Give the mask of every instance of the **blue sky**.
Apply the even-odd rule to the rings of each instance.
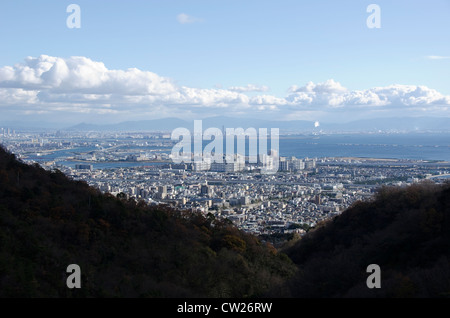
[[[450,0],[410,1],[325,1],[247,0],[209,1],[174,0],[168,1],[116,0],[76,1],[16,1],[0,2],[0,37],[2,44],[0,55],[0,109],[6,119],[42,116],[48,120],[71,117],[74,121],[93,121],[101,119],[116,122],[123,118],[176,116],[190,118],[214,115],[231,115],[289,119],[345,120],[351,115],[356,117],[387,116],[400,114],[441,116],[450,115]],[[38,63],[48,65],[61,61],[72,66],[78,62],[88,66],[92,62],[103,63],[105,69],[97,73],[93,71],[77,77],[66,77],[50,84],[39,78],[41,86],[30,86],[30,79],[23,76],[24,72]],[[65,83],[70,78],[74,81],[90,80],[112,70],[126,70],[135,68],[142,72],[120,76],[98,85],[99,91]],[[67,7],[72,2],[81,7],[81,29],[70,29],[66,27]],[[373,2],[381,7],[381,29],[368,29],[366,7]],[[140,92],[117,89],[132,86],[147,87]],[[112,96],[107,88],[112,82],[119,96]],[[167,79],[172,87],[159,90]],[[73,56],[84,57],[84,60],[68,61]],[[35,62],[25,61],[27,57],[36,58]],[[149,81],[150,89],[142,81]],[[137,94],[143,98],[131,98]]]

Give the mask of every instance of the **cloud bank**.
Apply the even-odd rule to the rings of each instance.
[[[446,96],[431,88],[419,85],[405,85],[395,84],[383,87],[375,87],[362,90],[349,90],[340,83],[332,79],[319,83],[309,82],[302,86],[292,85],[287,91],[286,96],[280,97],[267,94],[269,87],[259,85],[233,86],[226,89],[204,89],[177,85],[172,79],[154,73],[133,68],[122,70],[108,69],[103,63],[80,56],[65,58],[42,55],[38,57],[28,57],[21,63],[0,68],[0,109],[3,113],[34,114],[56,114],[60,113],[112,115],[126,117],[156,116],[160,117],[175,116],[198,118],[209,115],[258,115],[270,117],[277,116],[288,118],[292,114],[296,114],[297,118],[302,114],[332,114],[333,112],[378,111],[395,114],[448,115],[450,96]]]
[[[290,94],[285,98],[293,105],[313,106],[329,108],[339,108],[355,106],[368,107],[366,106],[376,107],[399,108],[407,109],[417,106],[434,106],[439,105],[446,106],[450,106],[450,96],[445,96],[435,90],[425,86],[407,85],[401,85],[397,84],[384,87],[377,87],[364,90],[356,90],[350,91],[339,83],[331,79],[323,83],[315,84],[311,82],[302,87],[292,86],[289,90]]]

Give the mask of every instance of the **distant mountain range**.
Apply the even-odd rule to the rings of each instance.
[[[283,132],[308,132],[329,131],[386,131],[390,130],[405,131],[422,131],[426,130],[441,131],[450,131],[450,118],[419,117],[403,118],[379,118],[367,120],[359,120],[346,123],[332,123],[322,122],[316,128],[315,121],[295,120],[290,121],[272,120],[266,120],[251,118],[238,118],[218,116],[203,119],[202,124],[204,130],[209,127],[226,128],[236,128],[240,127],[245,128],[251,127],[258,128],[278,128]],[[83,123],[69,128],[69,130],[92,131],[171,131],[178,127],[184,127],[189,129],[193,129],[193,121],[189,121],[176,118],[166,118],[162,119],[135,121],[128,121],[115,124],[100,125],[96,124],[87,124]]]
[[[203,119],[203,130],[210,127],[225,128],[247,128],[251,127],[258,128],[279,128],[281,132],[351,132],[364,131],[368,132],[387,131],[450,131],[450,117],[439,118],[437,117],[401,117],[379,118],[358,120],[345,123],[337,123],[323,122],[317,123],[313,121],[299,120],[286,121],[276,120],[267,120],[252,118],[237,118],[220,116]],[[170,131],[181,126],[193,130],[194,120],[185,120],[177,118],[166,118],[160,119],[133,121],[126,121],[113,124],[101,124],[81,123],[74,126],[65,127],[60,124],[48,122],[47,123],[39,122],[34,123],[16,122],[0,122],[0,127],[9,127],[15,129],[57,129],[70,131]]]

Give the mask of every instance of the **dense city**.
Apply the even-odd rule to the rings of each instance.
[[[145,201],[150,204],[166,204],[185,210],[200,211],[206,215],[227,218],[243,230],[257,234],[288,233],[302,233],[322,220],[338,214],[357,201],[369,199],[380,185],[406,185],[427,179],[431,182],[444,182],[450,172],[450,163],[434,161],[337,157],[309,158],[279,157],[278,173],[266,174],[261,171],[261,162],[250,163],[244,158],[235,162],[212,163],[206,162],[173,164],[170,152],[174,144],[167,132],[154,133],[50,132],[17,131],[1,127],[0,142],[24,162],[36,163],[47,169],[57,169],[75,180],[82,180],[104,192],[117,196]]]

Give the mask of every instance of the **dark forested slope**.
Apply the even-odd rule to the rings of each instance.
[[[316,227],[282,254],[253,236],[240,231],[228,222],[196,213],[184,212],[161,206],[151,207],[143,203],[103,194],[82,182],[70,180],[58,171],[52,172],[17,161],[13,155],[0,148],[0,297],[253,297],[261,296],[290,297],[450,297],[450,185],[419,184],[403,188],[382,188],[371,201],[357,203],[338,216]],[[69,289],[66,285],[66,269],[69,264],[78,264],[81,268],[82,289]],[[366,269],[369,264],[378,264],[381,269],[381,289],[369,289],[366,285],[367,274]]]
[[[295,267],[289,259],[269,245],[263,244],[253,236],[243,233],[227,222],[193,213],[177,211],[166,207],[150,207],[143,203],[117,198],[107,194],[103,194],[84,183],[70,180],[59,172],[48,172],[36,165],[32,166],[17,161],[13,155],[0,148],[0,297],[236,297],[258,296],[282,282],[295,272]],[[69,264],[78,264],[81,268],[82,289],[69,289],[66,285],[67,274],[66,269]]]
[[[372,201],[366,202],[359,202],[338,216],[311,231],[286,252],[299,268],[297,275],[288,285],[285,296],[304,297],[450,297],[450,184],[436,185],[430,182],[402,188],[386,187],[380,190]],[[366,280],[369,275],[366,271],[368,264],[378,264],[381,269],[381,289],[369,289],[366,284]]]

